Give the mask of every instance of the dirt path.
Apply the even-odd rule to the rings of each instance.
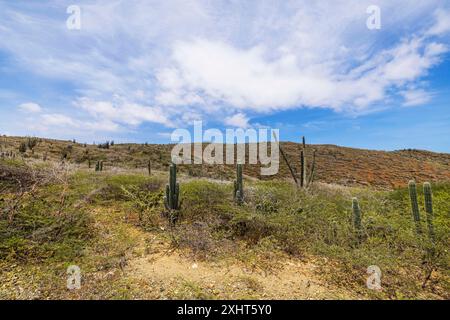
[[[344,299],[355,298],[351,293],[342,289],[332,288],[319,279],[315,271],[316,267],[313,263],[290,260],[282,262],[275,272],[266,275],[251,271],[236,263],[229,263],[195,262],[174,252],[159,252],[129,261],[126,273],[140,280],[161,284],[162,299],[166,296],[172,298],[195,298],[250,299]]]

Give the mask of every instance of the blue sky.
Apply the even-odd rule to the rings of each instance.
[[[389,150],[411,148],[450,152],[450,2],[441,0],[417,1],[406,0],[386,1],[343,0],[333,1],[285,1],[263,0],[254,1],[188,0],[146,1],[142,0],[78,1],[0,1],[0,134],[31,135],[91,142],[106,140],[163,143],[170,142],[170,133],[177,128],[191,128],[194,120],[202,120],[205,128],[247,128],[270,127],[280,129],[281,140],[299,141],[300,135],[306,135],[310,143],[325,143],[364,148]],[[81,29],[67,29],[67,9],[71,4],[80,7]],[[367,29],[366,22],[370,15],[366,10],[371,4],[380,7],[381,29]]]

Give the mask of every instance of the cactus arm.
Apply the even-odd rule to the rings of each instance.
[[[166,185],[165,205],[167,210],[177,210],[180,208],[179,197],[179,192],[180,188],[178,183],[176,181],[176,166],[177,165],[173,164],[170,167],[169,174],[170,172],[169,180],[169,184]]]
[[[297,187],[299,186],[299,183],[295,172],[294,169],[289,162],[289,161],[281,145],[278,140],[277,136],[275,132],[272,132],[273,136],[275,141],[278,146],[280,152],[287,165],[293,179]]]
[[[408,186],[411,203],[411,208],[414,221],[416,225],[416,230],[417,234],[421,235],[420,215],[418,203],[417,198],[417,193],[415,181],[411,180]]]
[[[301,170],[300,182],[300,186],[302,189],[305,185],[305,161],[304,150],[301,150],[300,154]]]
[[[312,163],[311,170],[307,186],[308,187],[313,184],[314,179],[315,169],[316,156],[316,152],[314,149],[313,154],[313,159]]]
[[[433,211],[432,196],[432,192],[430,183],[426,182],[423,186],[424,195],[425,203],[425,208],[427,220],[427,224],[429,237],[433,244],[435,241],[435,235],[433,221],[434,216]]]
[[[164,200],[165,207],[168,211],[170,208],[170,189],[169,185],[166,185],[165,195]]]
[[[179,183],[176,183],[176,185],[174,197],[174,205],[175,209],[179,209],[179,192],[180,188],[179,187]]]

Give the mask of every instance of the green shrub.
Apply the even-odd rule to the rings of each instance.
[[[24,261],[44,260],[48,258],[53,258],[59,260],[70,259],[81,254],[83,248],[87,240],[91,238],[91,220],[88,214],[81,210],[74,210],[67,208],[63,212],[59,212],[59,203],[46,201],[42,193],[37,197],[25,196],[16,209],[9,208],[5,203],[1,209],[3,213],[0,218],[0,258],[5,259],[12,259]]]

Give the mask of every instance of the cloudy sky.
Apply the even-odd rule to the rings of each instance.
[[[268,127],[279,128],[282,140],[298,141],[301,135],[306,135],[311,143],[327,143],[374,149],[416,148],[450,152],[450,1],[374,0],[283,1],[269,0],[240,1],[236,0],[178,0],[150,1],[146,0],[18,1],[0,0],[0,134],[17,135],[34,135],[90,142],[111,139],[121,142],[127,141],[164,143],[170,141],[170,133],[176,128],[190,128],[194,120],[203,120],[205,128],[249,128]],[[368,29],[366,23],[371,14],[366,9],[375,4],[381,9],[381,29]],[[66,12],[71,4],[80,7],[81,26],[79,30],[66,27],[72,12]]]

